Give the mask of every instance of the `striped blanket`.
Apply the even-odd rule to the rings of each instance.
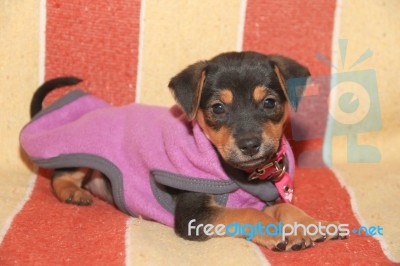
[[[400,21],[397,15],[400,5],[399,1],[333,1],[212,0],[192,1],[123,0],[117,1],[55,0],[14,1],[4,0],[0,9],[1,51],[0,76],[2,109],[0,130],[4,146],[0,171],[0,265],[254,265],[367,264],[388,265],[400,261],[400,232],[397,226],[400,206],[397,196],[400,192],[398,147],[400,142],[396,134],[400,128],[398,117],[400,106],[392,97],[397,94],[399,61],[398,42],[400,34],[396,28]],[[171,228],[153,222],[127,216],[101,200],[95,199],[93,206],[79,207],[60,203],[51,193],[48,170],[41,169],[32,175],[32,167],[19,150],[18,132],[28,120],[29,102],[34,89],[45,79],[63,75],[75,75],[85,80],[80,87],[116,105],[138,102],[168,106],[174,103],[167,88],[169,79],[188,64],[231,50],[253,50],[265,53],[281,53],[308,66],[317,83],[307,87],[303,114],[293,114],[287,133],[297,158],[294,204],[319,219],[340,221],[349,225],[349,229],[383,227],[383,236],[351,232],[348,240],[327,242],[299,252],[278,253],[267,250],[243,239],[223,238],[200,242],[186,241],[177,237]],[[351,82],[362,85],[353,86],[353,97],[344,94],[335,108],[335,94],[330,92],[330,86],[342,87],[337,80],[344,76]],[[52,102],[66,91],[61,90],[49,95],[47,103]],[[365,72],[372,81],[363,86],[366,76],[357,77]],[[308,128],[307,134],[299,135],[295,129]],[[371,109],[361,110],[365,101]]]

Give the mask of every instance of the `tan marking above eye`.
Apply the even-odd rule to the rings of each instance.
[[[233,102],[233,94],[231,90],[229,89],[224,89],[219,92],[219,97],[221,101],[225,104],[232,104]]]
[[[258,86],[254,89],[253,93],[253,97],[256,102],[260,102],[264,100],[264,99],[267,95],[267,89],[263,86]]]

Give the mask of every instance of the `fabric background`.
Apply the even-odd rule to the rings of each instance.
[[[2,143],[0,166],[0,265],[48,265],[59,264],[136,265],[140,264],[247,265],[292,263],[296,265],[321,264],[389,264],[394,261],[400,261],[400,230],[398,226],[400,204],[397,199],[400,189],[398,156],[400,121],[397,116],[400,110],[397,71],[400,67],[399,52],[400,2],[395,0],[363,1],[265,1],[259,0],[185,1],[127,0],[116,1],[60,0],[42,0],[20,1],[3,0],[0,5],[0,105],[0,131]],[[289,127],[288,136],[300,162],[318,162],[330,152],[332,160],[331,169],[315,165],[299,165],[296,173],[295,204],[320,219],[338,220],[353,227],[379,225],[384,228],[384,236],[377,238],[353,235],[346,241],[332,241],[301,252],[279,253],[272,252],[240,239],[215,239],[202,243],[184,241],[174,235],[173,230],[159,224],[129,217],[97,199],[92,207],[69,206],[58,202],[51,193],[47,171],[40,170],[38,175],[32,174],[35,169],[25,158],[19,147],[18,135],[22,126],[29,121],[29,102],[34,91],[45,79],[63,75],[77,75],[85,80],[80,87],[116,105],[138,102],[170,106],[173,102],[167,87],[169,79],[188,64],[211,57],[219,53],[233,50],[254,50],[266,53],[280,53],[291,57],[308,66],[315,77],[336,73],[373,70],[376,75],[379,113],[370,123],[380,125],[377,130],[360,132],[356,127],[346,127],[347,131],[336,134],[332,119],[328,119],[328,98],[321,100],[305,109],[308,119],[316,122],[318,134],[314,137],[298,140]],[[356,134],[358,143],[376,147],[382,155],[378,163],[349,163],[347,145],[350,134]],[[355,67],[349,68],[369,48],[373,55]],[[348,40],[344,65],[338,39]],[[47,98],[48,103],[63,94],[63,89]],[[333,117],[340,110],[332,106]]]

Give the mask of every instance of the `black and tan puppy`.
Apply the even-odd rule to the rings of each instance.
[[[282,146],[284,128],[288,115],[290,103],[287,94],[285,81],[291,78],[309,77],[308,69],[295,61],[285,57],[276,55],[265,55],[253,52],[233,52],[219,55],[208,61],[202,61],[189,66],[170,80],[169,86],[177,102],[189,121],[195,120],[201,128],[204,134],[212,144],[227,175],[245,188],[248,183],[254,187],[250,189],[255,192],[254,183],[262,186],[263,182],[277,183],[289,166],[285,156],[278,160],[276,158]],[[193,240],[204,240],[212,237],[200,230],[198,234],[190,234],[189,225],[194,218],[197,224],[228,225],[236,223],[243,224],[281,224],[325,225],[329,223],[316,220],[291,204],[267,202],[268,207],[262,210],[251,208],[227,208],[218,203],[212,194],[179,190],[171,190],[175,201],[175,232],[183,238]],[[88,205],[92,203],[91,192],[111,202],[113,201],[110,182],[95,169],[81,168],[63,168],[55,171],[52,181],[53,190],[58,199],[64,202],[81,205]],[[317,242],[327,239],[338,239],[340,234],[328,234],[323,230],[310,234],[299,228],[298,235],[291,235],[286,238],[265,234],[255,234],[251,241],[274,250],[297,250],[312,246]],[[72,77],[56,79],[44,84],[35,95],[31,107],[31,116],[36,115],[41,109],[41,103],[48,92],[58,87],[77,83],[81,80]],[[272,167],[273,172],[262,180],[254,180]]]

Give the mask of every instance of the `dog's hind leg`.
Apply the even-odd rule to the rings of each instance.
[[[84,181],[82,186],[93,194],[101,199],[106,201],[112,204],[114,203],[112,193],[112,189],[110,181],[106,176],[99,171],[95,170],[91,170],[91,171],[87,176]]]
[[[81,187],[90,170],[87,168],[60,168],[55,170],[52,179],[52,186],[54,193],[59,200],[63,202],[72,204],[81,205],[88,205],[92,204],[92,197],[90,193],[86,190]]]

